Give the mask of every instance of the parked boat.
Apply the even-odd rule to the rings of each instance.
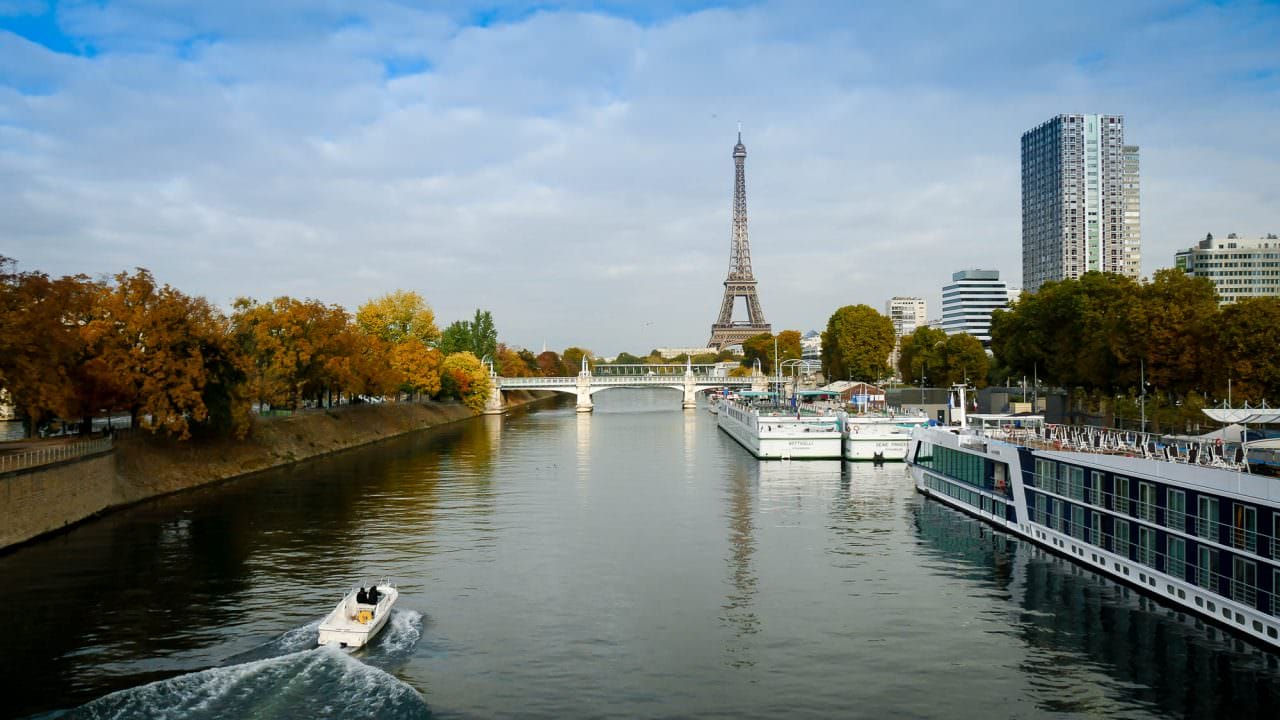
[[[1136,586],[1175,608],[1218,622],[1273,649],[1280,649],[1280,479],[1250,472],[1247,443],[1179,443],[1139,432],[1049,425],[1036,416],[975,416],[971,427],[961,411],[959,427],[920,427],[914,430],[907,461],[919,491],[1098,572]]]
[[[843,415],[840,421],[843,429],[843,455],[845,459],[855,461],[901,461],[905,459],[910,445],[912,428],[930,423],[926,416],[881,414]]]
[[[352,589],[319,625],[318,645],[334,645],[344,648],[358,648],[370,641],[385,625],[398,598],[398,589],[385,578],[367,589],[363,587]]]
[[[767,393],[744,393],[738,398],[729,398],[721,402],[717,416],[717,425],[756,457],[762,459],[839,459],[841,455],[841,434],[835,414],[817,414],[789,409],[767,402]]]

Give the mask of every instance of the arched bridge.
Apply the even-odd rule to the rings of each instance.
[[[696,392],[719,388],[766,389],[770,381],[777,382],[780,378],[770,378],[761,374],[737,377],[713,374],[714,366],[694,366],[687,363],[682,373],[671,372],[674,366],[653,366],[657,370],[649,370],[642,374],[627,371],[630,367],[602,366],[593,374],[584,361],[582,372],[575,376],[551,377],[503,377],[491,373],[492,388],[485,412],[490,414],[503,412],[505,404],[502,392],[515,389],[532,390],[546,390],[577,395],[577,412],[590,412],[593,408],[592,395],[603,390],[620,387],[637,388],[668,388],[683,392],[683,408],[696,407]]]

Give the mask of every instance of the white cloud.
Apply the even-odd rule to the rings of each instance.
[[[582,344],[604,352],[702,343],[718,309],[728,258],[734,122],[744,120],[754,264],[766,315],[776,328],[819,328],[836,306],[910,293],[936,297],[953,270],[996,266],[1016,285],[1020,278],[1019,133],[1059,112],[1119,112],[1127,115],[1128,140],[1143,146],[1145,267],[1149,273],[1206,231],[1280,232],[1275,214],[1278,170],[1275,13],[1255,8],[1176,10],[1157,3],[1108,6],[1109,22],[1123,25],[1124,44],[1097,35],[1086,11],[1047,17],[1041,8],[918,6],[911,11],[788,3],[682,14],[668,7],[642,19],[567,11],[509,12],[489,27],[465,26],[466,10],[447,17],[387,2],[364,6],[275,4],[262,16],[233,4],[140,2],[83,5],[60,11],[61,25],[99,53],[91,58],[60,55],[0,30],[0,252],[52,273],[104,273],[144,265],[164,280],[223,304],[240,294],[264,298],[287,293],[354,305],[396,287],[419,289],[446,322],[482,307],[493,310],[504,339],[529,346]]]

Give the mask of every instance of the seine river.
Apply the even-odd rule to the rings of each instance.
[[[597,396],[597,412],[579,416],[565,403],[461,423],[315,462],[138,506],[0,557],[0,604],[6,611],[0,660],[4,716],[227,718],[320,717],[560,718],[711,717],[735,718],[1274,717],[1280,704],[1280,660],[1271,655],[916,495],[902,465],[756,461],[719,430],[706,411],[680,412],[676,393],[613,390]],[[315,627],[349,584],[384,574],[397,582],[403,594],[391,622],[371,647],[353,654],[314,647]]]

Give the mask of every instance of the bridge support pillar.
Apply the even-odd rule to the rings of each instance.
[[[756,374],[752,376],[751,390],[757,392],[764,392],[768,390],[768,380],[767,376],[761,373],[762,374]]]
[[[586,370],[578,375],[577,384],[577,400],[576,411],[580,413],[588,413],[593,411],[593,404],[590,393],[591,383],[591,376]]]
[[[691,369],[687,369],[684,378],[684,390],[683,409],[692,409],[696,408],[696,382],[695,377]]]
[[[493,415],[502,414],[505,409],[505,402],[497,378],[491,376],[491,387],[486,402],[483,414],[488,415]]]

